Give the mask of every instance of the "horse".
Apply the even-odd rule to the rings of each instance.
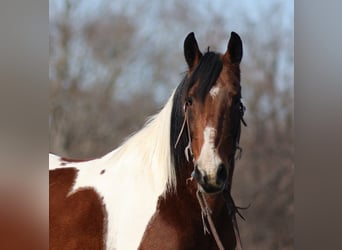
[[[239,213],[230,194],[231,190],[236,157],[241,150],[239,141],[243,119],[244,106],[241,101],[240,67],[243,51],[241,38],[237,33],[231,32],[226,52],[222,54],[208,50],[204,53],[200,51],[195,35],[191,31],[184,40],[184,57],[188,67],[183,79],[160,111],[146,122],[143,128],[131,136],[117,148],[100,158],[89,160],[72,160],[49,153],[49,217],[50,249],[229,249],[242,248],[235,215]]]

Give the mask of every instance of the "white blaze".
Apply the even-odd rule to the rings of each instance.
[[[211,127],[207,127],[204,129],[203,136],[204,140],[199,157],[197,162],[198,164],[198,169],[203,173],[201,174],[206,174],[208,177],[209,182],[214,179],[216,179],[217,169],[219,165],[222,161],[217,153],[216,149],[215,148],[215,137],[217,130]]]
[[[213,86],[210,91],[210,94],[213,98],[216,97],[219,92],[220,88],[216,86]]]

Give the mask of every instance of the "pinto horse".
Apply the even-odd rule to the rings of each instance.
[[[242,42],[238,34],[232,32],[228,43],[227,50],[223,55],[209,50],[202,55],[193,33],[188,34],[184,42],[184,54],[188,69],[184,78],[159,113],[150,119],[142,129],[128,139],[119,147],[101,158],[88,161],[72,160],[49,154],[50,178],[50,249],[222,249],[234,249],[241,246],[235,215],[239,213],[230,194],[236,154],[239,150],[239,141],[244,108],[241,102],[240,69],[240,62],[242,58]]]

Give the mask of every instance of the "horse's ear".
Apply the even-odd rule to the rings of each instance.
[[[240,63],[242,58],[243,52],[242,40],[238,34],[234,32],[231,32],[231,36],[229,41],[228,43],[227,52],[225,53],[225,57],[228,57],[231,63]]]
[[[192,32],[188,34],[184,42],[184,53],[185,59],[188,65],[189,69],[190,70],[191,70],[198,64],[200,59],[202,56],[202,54],[199,49],[195,36],[193,32]]]

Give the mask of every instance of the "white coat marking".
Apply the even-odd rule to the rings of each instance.
[[[217,168],[222,161],[216,151],[214,143],[217,130],[211,127],[206,127],[204,130],[203,134],[204,140],[199,157],[197,162],[198,166],[198,168],[201,172],[206,174],[208,177],[208,182],[215,181],[216,179]]]
[[[213,98],[216,97],[219,92],[220,88],[217,86],[213,86],[210,90],[209,94],[210,92],[210,94]]]

